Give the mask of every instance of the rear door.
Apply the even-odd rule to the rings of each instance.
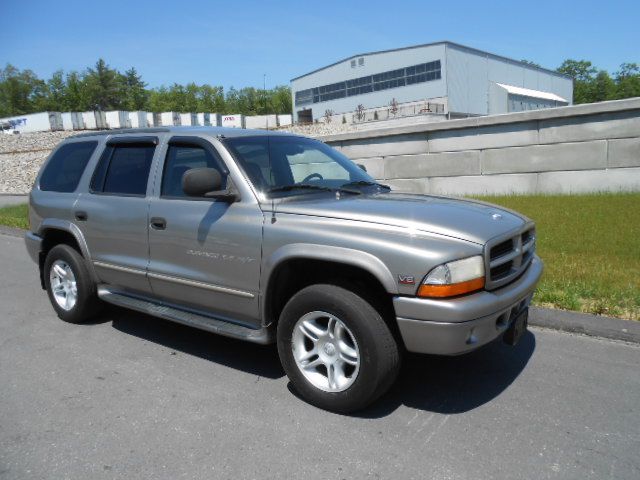
[[[101,281],[124,292],[147,294],[152,293],[146,274],[149,259],[148,246],[149,176],[159,138],[153,136],[133,137],[129,136],[112,138],[108,141],[94,172],[90,184],[89,192],[81,195],[74,209],[76,223],[82,231],[88,246],[97,275]]]
[[[218,169],[223,179],[223,185],[230,181],[232,175],[216,149],[207,139],[193,136],[173,136],[161,153],[164,162],[158,174],[155,193],[150,204],[149,246],[150,250],[149,279],[155,295],[164,300],[183,307],[210,313],[216,317],[255,327],[259,327],[259,287],[263,214],[255,198],[245,194],[239,201],[233,203],[209,198],[190,198],[183,193],[181,184],[183,173],[192,168],[205,167]],[[236,178],[236,185],[243,179]]]

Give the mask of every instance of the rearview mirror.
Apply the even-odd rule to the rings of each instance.
[[[367,171],[366,167],[362,164],[357,164],[358,167],[364,171],[367,172]]]
[[[213,168],[201,167],[203,168],[193,168],[188,170],[183,174],[182,181],[182,190],[187,196],[194,197],[202,197],[223,199],[229,201],[235,201],[237,197],[235,193],[229,190],[221,190],[222,186],[222,178],[219,171]]]

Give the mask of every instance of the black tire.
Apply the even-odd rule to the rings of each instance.
[[[392,333],[379,312],[366,300],[350,290],[333,285],[318,284],[304,288],[293,296],[286,304],[280,316],[277,332],[277,342],[279,355],[284,369],[296,391],[311,404],[323,409],[340,413],[349,413],[365,408],[388,390],[396,379],[400,368],[400,351]],[[313,385],[302,373],[295,360],[292,347],[293,330],[298,320],[306,314],[315,311],[326,312],[339,318],[352,333],[360,351],[360,367],[353,383],[345,390],[337,392],[327,392]]]
[[[59,318],[64,321],[77,324],[89,320],[99,312],[101,303],[97,296],[96,286],[91,277],[88,271],[83,258],[75,249],[67,245],[62,244],[54,247],[48,253],[43,266],[44,270],[43,273],[46,289],[51,303]],[[50,274],[53,264],[58,260],[65,262],[70,268],[75,278],[77,290],[77,298],[74,306],[67,310],[61,307],[55,299],[51,284]]]

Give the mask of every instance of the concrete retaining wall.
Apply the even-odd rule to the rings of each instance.
[[[604,191],[640,191],[640,98],[591,104],[407,126],[318,137],[366,167],[369,173],[400,191],[457,195],[486,194],[582,193]]]

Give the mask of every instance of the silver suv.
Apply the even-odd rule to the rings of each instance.
[[[97,314],[106,302],[219,334],[261,344],[277,343],[280,360],[295,389],[311,403],[327,410],[349,412],[362,408],[387,391],[398,374],[402,351],[447,355],[467,353],[501,336],[514,346],[526,328],[529,303],[543,267],[535,252],[535,224],[519,214],[481,202],[440,197],[393,193],[340,153],[318,141],[299,136],[263,131],[210,128],[162,128],[112,131],[79,135],[61,142],[43,166],[30,195],[30,231],[26,235],[27,250],[40,269],[40,281],[60,319],[78,324]]]

